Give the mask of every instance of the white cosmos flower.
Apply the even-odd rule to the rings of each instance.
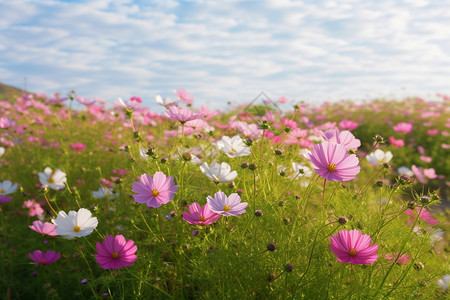
[[[57,171],[52,171],[52,169],[48,167],[46,167],[44,171],[45,172],[40,172],[38,173],[40,182],[43,186],[47,186],[55,190],[59,190],[64,188],[65,186],[65,182],[67,181],[66,176],[66,174],[59,169],[55,170]]]
[[[104,187],[100,187],[99,190],[95,191],[92,191],[92,196],[95,198],[105,198],[110,200],[115,199],[117,195],[112,192],[112,190],[110,190]]]
[[[5,148],[4,147],[0,147],[0,157],[4,155],[3,154],[5,153]]]
[[[232,158],[235,157],[242,157],[251,154],[251,150],[248,146],[244,144],[243,140],[238,136],[240,135],[237,135],[232,138],[231,138],[227,136],[223,136],[216,144],[219,149],[224,152],[227,156]]]
[[[206,162],[203,162],[200,166],[201,171],[209,178],[216,182],[229,182],[234,180],[237,176],[237,172],[235,171],[231,171],[231,169],[230,165],[224,162],[220,164],[216,163],[218,162],[213,162],[210,168]]]
[[[444,275],[441,279],[440,278],[437,282],[438,285],[445,290],[447,290],[449,289],[450,279],[450,275],[448,274],[446,275]]]
[[[297,179],[303,177],[311,177],[313,174],[313,172],[309,167],[302,164],[301,163],[293,162],[292,165],[294,172],[293,177],[296,177]],[[299,173],[301,174],[298,174]]]
[[[0,182],[0,195],[6,195],[14,193],[17,190],[18,184],[12,184],[12,182],[8,180],[4,180],[6,181]]]
[[[402,166],[398,168],[397,171],[400,175],[406,175],[410,177],[414,176],[414,174],[412,170],[405,166]]]
[[[96,217],[92,217],[92,215],[90,211],[84,208],[80,208],[77,212],[73,211],[69,211],[68,215],[63,211],[59,212],[56,219],[52,219],[52,223],[56,224],[56,233],[59,235],[69,239],[76,237],[82,237],[91,234],[98,224],[98,221]]]
[[[391,152],[390,151],[384,152],[380,149],[378,149],[366,156],[369,163],[376,165],[382,165],[389,162],[392,158],[393,156]]]
[[[156,103],[167,108],[168,107],[173,104],[175,104],[176,103],[169,98],[170,97],[166,97],[162,98],[160,95],[156,95],[155,98]]]

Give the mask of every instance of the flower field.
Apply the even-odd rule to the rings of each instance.
[[[398,101],[376,100],[362,104],[342,102],[317,105],[290,102],[285,98],[229,108],[226,112],[195,106],[193,96],[182,89],[175,92],[177,100],[156,96],[163,113],[156,113],[143,105],[141,98],[119,99],[111,108],[100,100],[81,97],[72,92],[66,97],[25,94],[16,99],[1,99],[0,130],[0,257],[0,298],[5,299],[351,299],[444,299],[450,296],[449,194],[450,178],[450,97],[443,95],[438,103],[415,98]],[[74,102],[82,109],[72,109]]]

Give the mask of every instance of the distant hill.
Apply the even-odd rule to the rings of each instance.
[[[22,95],[23,91],[23,90],[12,86],[0,83],[0,100],[13,101],[18,97]]]

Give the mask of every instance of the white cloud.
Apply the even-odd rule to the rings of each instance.
[[[450,21],[446,13],[450,8],[449,2],[405,1],[401,2],[357,1],[289,1],[285,0],[257,1],[161,1],[101,0],[76,2],[22,0],[0,3],[3,17],[0,21],[0,81],[21,86],[24,77],[28,77],[29,87],[38,92],[63,92],[76,89],[79,95],[90,97],[95,95],[113,101],[118,97],[141,96],[148,105],[153,104],[155,94],[173,96],[171,91],[182,87],[195,96],[195,105],[210,103],[224,108],[228,100],[240,102],[252,100],[262,89],[277,98],[282,95],[292,98],[319,101],[396,94],[450,93],[450,52]]]

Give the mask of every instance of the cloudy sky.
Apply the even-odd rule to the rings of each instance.
[[[184,88],[195,97],[194,106],[207,105],[222,109],[227,101],[235,103],[250,101],[262,90],[275,100],[282,95],[289,99],[319,102],[344,99],[363,100],[378,97],[395,98],[418,95],[432,100],[437,92],[450,94],[450,1],[413,0],[393,1],[376,0],[316,1],[273,0],[265,1],[195,0],[187,1],[165,0],[88,0],[80,1],[58,0],[0,0],[0,82],[23,88],[25,76],[28,90],[50,94],[57,92],[64,94],[73,89],[80,95],[88,97],[98,96],[111,102],[120,97],[140,96],[147,106],[154,107],[154,95],[169,96],[174,99],[173,89]]]

